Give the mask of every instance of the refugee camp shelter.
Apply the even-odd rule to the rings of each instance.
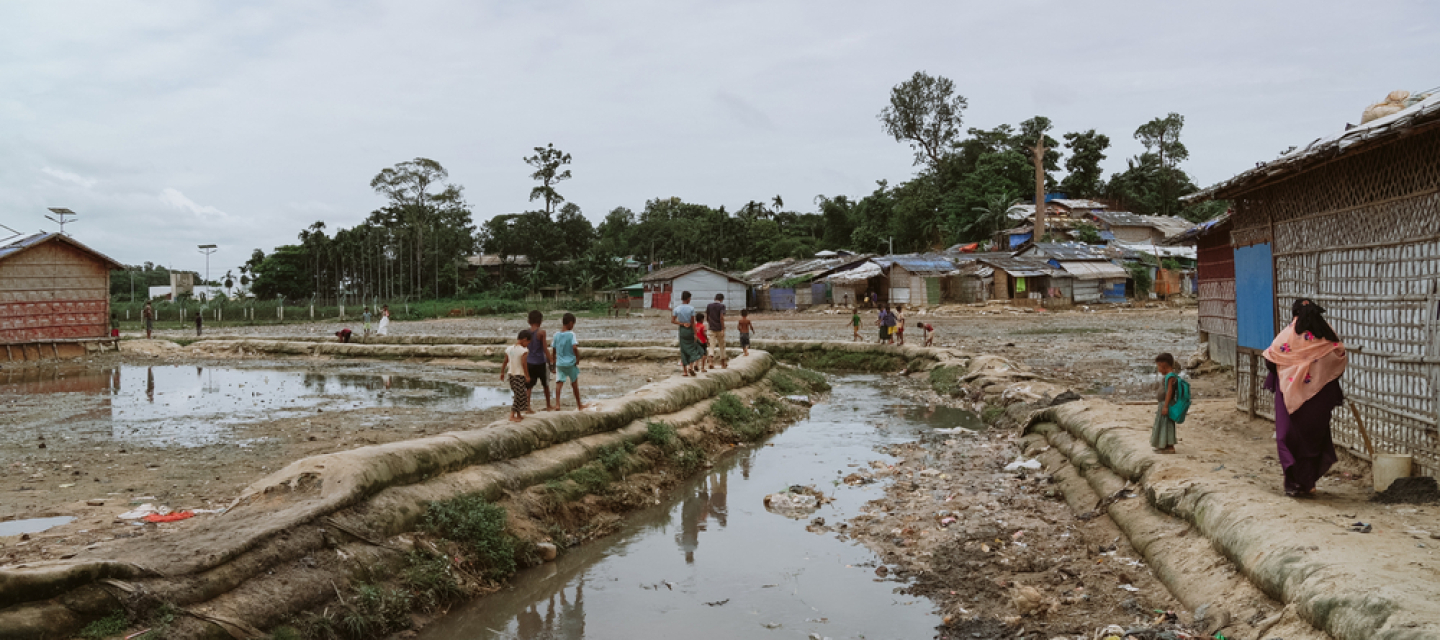
[[[680,304],[681,293],[688,290],[692,295],[692,305],[712,302],[716,294],[723,294],[728,307],[732,309],[744,308],[747,288],[744,280],[701,264],[691,264],[658,269],[639,279],[644,288],[644,307],[655,309],[672,309]]]
[[[1051,267],[1042,259],[1027,257],[1018,257],[1005,253],[987,253],[977,255],[976,261],[993,269],[993,293],[990,299],[1001,300],[1033,300],[1037,304],[1052,294],[1052,277],[1059,276],[1057,280],[1072,280],[1071,276]]]
[[[1108,240],[1118,240],[1128,242],[1161,243],[1167,238],[1184,232],[1191,226],[1190,222],[1175,216],[1157,216],[1105,210],[1093,210],[1085,212],[1084,217],[1095,223],[1099,229],[1102,238]]]
[[[941,304],[944,278],[957,274],[954,263],[941,256],[930,254],[913,254],[878,257],[873,260],[887,272],[889,286],[889,303],[910,306],[932,306]]]
[[[885,289],[886,278],[882,267],[873,260],[867,258],[851,264],[842,270],[838,270],[823,277],[831,286],[832,300],[843,303],[847,298],[852,306],[863,306],[866,294],[873,291],[879,297]]]
[[[122,265],[66,235],[52,232],[35,234],[0,247],[0,342],[6,361],[84,356],[88,343],[112,341],[109,324],[109,271],[123,269]]]
[[[1260,388],[1266,371],[1259,353],[1270,345],[1277,331],[1290,321],[1292,303],[1306,297],[1327,309],[1328,320],[1348,348],[1349,366],[1342,380],[1347,402],[1357,408],[1377,452],[1412,454],[1418,473],[1433,476],[1440,472],[1440,312],[1440,124],[1440,94],[1433,94],[1402,111],[1317,140],[1202,192],[1198,198],[1226,199],[1232,203],[1230,244],[1234,258],[1237,338],[1237,400],[1241,409],[1273,418],[1274,396]],[[1364,455],[1361,436],[1349,411],[1334,412],[1335,440]]]
[[[1197,295],[1198,307],[1198,327],[1200,342],[1208,344],[1209,358],[1216,363],[1233,367],[1236,362],[1236,332],[1235,269],[1234,255],[1230,242],[1230,235],[1233,228],[1229,214],[1197,224],[1190,230],[1169,240],[1172,245],[1194,244],[1197,252],[1196,276],[1198,281]]]
[[[1105,247],[1075,242],[1067,243],[1033,243],[1020,251],[1015,255],[1043,260],[1051,266],[1069,274],[1074,278],[1070,298],[1073,302],[1081,304],[1126,302],[1126,284],[1130,274],[1126,269],[1113,263]]]

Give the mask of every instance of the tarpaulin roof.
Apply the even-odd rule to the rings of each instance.
[[[1003,253],[994,255],[987,254],[977,258],[977,261],[991,266],[999,270],[1004,271],[1014,277],[1034,277],[1055,275],[1057,271],[1039,259],[1011,256]]]
[[[878,276],[882,274],[882,269],[879,265],[872,261],[868,261],[863,264],[855,268],[837,273],[825,279],[833,283],[844,284],[865,281],[872,277]]]
[[[1080,280],[1123,279],[1128,278],[1128,272],[1123,268],[1108,262],[1084,261],[1072,261],[1058,260],[1062,268]]]

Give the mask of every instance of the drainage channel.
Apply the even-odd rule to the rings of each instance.
[[[673,492],[658,505],[631,515],[616,535],[568,552],[553,562],[518,573],[504,591],[467,603],[423,629],[419,640],[634,638],[911,638],[932,637],[939,621],[931,600],[898,594],[899,582],[876,578],[877,559],[873,552],[808,523],[819,516],[833,526],[859,513],[866,502],[882,495],[883,485],[846,486],[839,480],[873,459],[888,459],[876,447],[910,440],[936,426],[978,426],[976,416],[920,408],[887,390],[893,379],[857,375],[832,378],[831,399],[812,408],[810,416],[757,448],[741,449]],[[814,486],[836,499],[801,521],[766,511],[762,497],[796,484]]]

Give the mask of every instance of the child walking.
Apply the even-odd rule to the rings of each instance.
[[[533,413],[530,409],[530,379],[526,359],[531,341],[531,331],[522,329],[517,336],[517,342],[506,349],[504,362],[502,364],[500,377],[501,383],[508,382],[513,394],[512,410],[508,419],[513,422],[522,422],[524,413]]]
[[[699,371],[703,372],[708,370],[711,366],[707,333],[704,322],[696,322],[695,333],[696,340],[701,349],[702,353],[699,363]]]
[[[850,324],[852,328],[852,341],[860,341],[861,337],[859,332],[861,324],[861,318],[857,308],[852,311],[852,317],[850,320]]]
[[[572,313],[566,313],[562,318],[562,331],[554,336],[552,343],[551,358],[555,363],[557,375],[557,384],[555,396],[555,408],[559,410],[563,394],[563,388],[567,381],[572,384],[577,410],[582,410],[587,407],[582,403],[578,383],[578,367],[579,355],[578,342],[573,330],[577,317]]]
[[[748,317],[748,310],[742,310],[740,320],[737,327],[740,339],[740,344],[742,348],[742,356],[748,356],[748,348],[750,344],[750,336],[753,329],[753,323]]]
[[[537,310],[532,310],[528,315],[531,338],[526,364],[529,379],[528,387],[531,391],[538,382],[542,386],[546,403],[545,411],[552,411],[556,409],[552,406],[549,382],[549,367],[554,365],[552,352],[546,348],[547,340],[547,334],[541,327],[543,320],[543,314]],[[532,409],[528,413],[535,413]]]
[[[905,320],[903,312],[903,305],[897,304],[894,311],[895,325],[894,333],[899,345],[904,345],[904,340]]]
[[[1170,417],[1170,406],[1175,403],[1179,383],[1175,371],[1176,364],[1172,355],[1168,352],[1159,354],[1155,359],[1156,369],[1164,378],[1157,398],[1159,402],[1152,430],[1151,445],[1156,452],[1166,454],[1174,454],[1177,441],[1176,424]]]

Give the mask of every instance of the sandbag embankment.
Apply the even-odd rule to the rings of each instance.
[[[12,604],[43,599],[81,583],[112,575],[94,565],[104,553],[104,561],[137,566],[177,580],[189,575],[207,591],[231,587],[251,569],[219,568],[240,558],[257,570],[276,559],[271,542],[321,517],[359,503],[389,487],[416,483],[467,467],[508,460],[586,436],[610,432],[650,416],[672,414],[726,391],[757,383],[775,362],[766,352],[755,352],[750,357],[733,359],[729,369],[694,378],[673,377],[653,383],[619,398],[597,401],[593,410],[535,414],[519,424],[501,420],[479,429],[350,450],[302,459],[250,485],[225,514],[190,521],[185,527],[167,535],[125,540],[61,563],[46,573],[56,577],[56,585],[35,584],[39,576],[10,576],[11,568],[0,572],[0,603]],[[79,570],[60,569],[67,565],[85,567]]]
[[[1297,501],[1235,475],[1193,456],[1155,454],[1148,445],[1153,407],[1126,407],[1098,401],[1081,401],[1045,409],[1032,418],[1030,429],[1051,421],[1084,445],[1083,450],[1125,481],[1137,483],[1149,504],[1168,515],[1187,521],[1261,590],[1278,601],[1294,604],[1299,615],[1313,626],[1341,640],[1405,640],[1440,637],[1440,583],[1425,571],[1390,559],[1414,542],[1348,532],[1336,524],[1346,517],[1321,501]]]

